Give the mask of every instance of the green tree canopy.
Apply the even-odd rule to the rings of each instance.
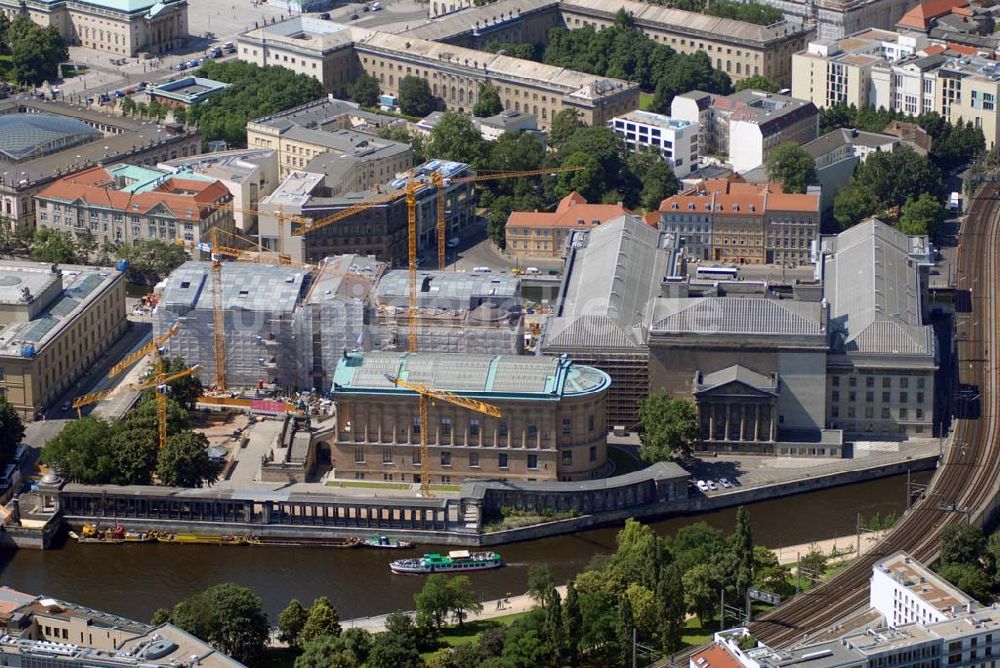
[[[558,152],[573,135],[578,129],[586,127],[582,120],[580,112],[573,108],[567,108],[562,110],[555,115],[552,120],[549,136],[549,142],[552,149]]]
[[[131,282],[149,285],[154,285],[188,259],[184,248],[176,244],[170,244],[158,239],[138,240],[131,244],[122,244],[117,247],[116,252],[117,257],[128,262],[128,278]]]
[[[692,401],[671,397],[664,392],[656,392],[645,399],[640,408],[640,430],[641,448],[640,453],[644,461],[651,462],[664,461],[680,456],[689,456],[701,439],[701,430],[696,409]]]
[[[875,203],[864,189],[852,185],[837,192],[834,198],[833,211],[834,218],[842,230],[853,226],[872,214],[875,209]]]
[[[805,193],[808,186],[816,181],[816,173],[814,160],[803,148],[794,142],[786,142],[773,149],[766,163],[769,179],[782,182],[785,193]]]
[[[76,263],[86,259],[79,256],[77,243],[71,232],[49,229],[51,228],[36,228],[31,251],[32,258],[39,261],[49,263]]]
[[[738,81],[734,83],[734,91],[740,91],[749,89],[775,93],[779,92],[780,87],[767,78],[761,75],[754,75]]]
[[[202,76],[232,85],[190,109],[188,121],[198,125],[204,145],[213,140],[225,140],[233,147],[246,147],[246,125],[249,120],[283,111],[315,100],[324,96],[322,84],[316,78],[279,66],[259,66],[245,61],[233,60],[222,62],[211,60],[203,64],[197,73]]]
[[[399,83],[399,107],[403,114],[415,117],[423,117],[431,113],[434,109],[434,99],[429,84],[425,79],[410,75],[403,78]]]
[[[308,612],[297,599],[292,599],[288,605],[283,609],[279,616],[278,625],[278,639],[292,647],[301,648],[300,635],[308,617]]]
[[[190,431],[184,431],[168,437],[166,448],[158,455],[157,474],[163,484],[178,487],[200,487],[207,483],[210,484],[218,478],[218,467],[209,458],[207,453],[208,441],[203,433]]]
[[[978,601],[990,601],[992,597],[993,582],[982,568],[969,564],[947,563],[938,568],[939,574],[956,587]]]
[[[941,537],[939,560],[941,564],[951,564],[977,566],[985,553],[986,539],[982,529],[978,526],[957,522],[948,525],[944,530]]]
[[[69,480],[86,484],[105,484],[113,482],[117,475],[114,458],[110,450],[109,445],[112,428],[108,422],[91,416],[87,416],[77,420],[68,422],[58,435],[45,444],[42,454],[42,461]]]
[[[366,74],[362,74],[348,85],[348,95],[350,100],[362,106],[369,107],[373,107],[377,105],[381,94],[379,80],[373,76]]]
[[[426,148],[427,155],[436,159],[448,160],[466,163],[475,166],[479,164],[487,157],[487,146],[480,133],[466,116],[452,112],[446,112],[432,130]]]
[[[413,166],[417,166],[424,163],[427,159],[424,145],[425,141],[423,136],[411,134],[406,124],[401,122],[386,126],[378,130],[378,136],[387,139],[410,145],[412,150],[413,158]]]
[[[230,583],[224,583],[210,588],[177,604],[171,614],[171,622],[209,643],[238,661],[248,663],[261,655],[269,642],[270,630],[261,599],[247,588]]]
[[[784,15],[778,8],[755,2],[739,2],[731,0],[715,0],[705,7],[704,13],[708,15],[733,19],[765,26],[784,21]]]
[[[693,567],[683,575],[682,580],[685,597],[689,612],[697,616],[701,625],[705,626],[715,613],[719,601],[720,579],[718,572],[711,564],[703,563]]]
[[[24,424],[13,405],[4,397],[0,397],[0,464],[11,461],[15,455],[18,446],[23,439],[25,432]]]
[[[938,199],[927,193],[921,193],[918,198],[910,197],[903,206],[898,226],[899,230],[908,235],[933,235],[944,220],[945,216],[944,209]]]
[[[340,618],[337,611],[326,596],[321,596],[315,599],[309,610],[304,624],[299,634],[299,642],[304,645],[321,636],[339,636],[341,632]]]
[[[478,98],[473,108],[473,115],[477,117],[490,117],[498,114],[503,111],[503,105],[497,88],[491,83],[487,81],[481,84],[478,89]]]
[[[43,27],[35,23],[25,14],[18,14],[1,36],[11,56],[10,78],[14,81],[28,84],[37,85],[47,80],[52,82],[58,75],[58,65],[69,58],[68,49],[55,26]]]

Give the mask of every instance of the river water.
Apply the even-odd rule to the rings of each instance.
[[[0,551],[0,583],[27,592],[42,593],[147,622],[156,608],[173,606],[178,600],[218,583],[231,581],[251,588],[262,597],[273,624],[282,608],[293,596],[307,605],[317,595],[328,595],[343,619],[413,609],[413,596],[423,584],[422,577],[390,575],[387,562],[401,555],[390,550],[298,548],[253,546],[97,545],[68,542],[60,549],[45,551]],[[865,517],[903,511],[907,482],[904,475],[749,505],[755,542],[774,548],[853,534],[858,513]],[[594,556],[613,551],[617,527],[581,532],[573,535],[508,545],[498,549],[507,565],[499,570],[469,574],[483,599],[497,598],[508,592],[523,592],[529,566],[547,562],[561,581],[584,569]],[[691,522],[702,520],[727,531],[734,525],[735,508],[712,513],[655,522],[656,531],[666,535]],[[930,473],[913,474],[913,481],[927,482]]]

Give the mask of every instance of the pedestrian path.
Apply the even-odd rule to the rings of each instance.
[[[504,598],[482,601],[483,610],[479,613],[473,613],[466,618],[465,622],[491,619],[508,615],[527,612],[537,606],[537,602],[526,593],[514,596],[510,595]],[[385,631],[385,621],[389,614],[340,621],[342,628],[361,628],[373,633]],[[562,598],[566,596],[566,585],[555,587]],[[405,613],[414,617],[415,611],[406,611]]]

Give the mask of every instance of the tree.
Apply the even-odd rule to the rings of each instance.
[[[705,8],[704,13],[708,15],[732,19],[766,26],[782,21],[784,17],[783,13],[776,8],[754,2],[739,2],[731,0],[715,0]]]
[[[985,602],[992,600],[992,582],[983,569],[971,564],[946,563],[938,568],[939,574],[952,584],[976,600]]]
[[[406,639],[392,633],[382,633],[376,635],[373,640],[371,650],[365,664],[366,668],[421,668],[423,662],[415,645],[408,643]]]
[[[542,605],[549,590],[554,589],[555,583],[555,579],[550,567],[546,564],[537,564],[530,567],[528,572],[527,589],[527,593],[537,604]]]
[[[785,142],[774,149],[768,159],[767,164],[768,175],[771,180],[780,181],[786,193],[805,193],[808,186],[816,181],[816,173],[814,160],[803,148],[794,142]]]
[[[490,117],[498,114],[503,111],[503,105],[497,88],[491,83],[487,81],[481,84],[478,89],[477,100],[473,108],[473,115],[477,117]]]
[[[489,144],[489,169],[497,171],[519,171],[534,170],[542,167],[546,154],[544,146],[532,135],[520,132],[508,132],[501,135],[496,141]],[[503,179],[490,184],[494,193],[517,194],[533,190],[536,182],[531,179]]]
[[[578,129],[586,127],[582,120],[580,112],[573,108],[568,108],[560,111],[552,118],[551,127],[549,135],[549,143],[553,150],[558,152]]]
[[[304,645],[321,636],[339,636],[341,631],[340,619],[336,610],[326,596],[321,596],[315,599],[307,614],[306,619],[299,634],[299,642]]]
[[[218,477],[218,468],[209,458],[207,453],[208,441],[204,434],[191,431],[185,431],[169,436],[166,447],[159,455],[156,473],[164,485],[180,487],[200,487],[207,483],[212,484]]]
[[[571,579],[567,585],[567,592],[563,608],[565,635],[567,647],[570,654],[571,663],[576,661],[580,653],[584,622],[578,594],[574,583]]]
[[[625,592],[619,597],[618,612],[618,618],[615,631],[619,649],[620,665],[629,665],[633,650],[632,639],[633,630],[635,629],[635,622],[633,617],[630,597]]]
[[[650,394],[641,404],[639,419],[641,446],[640,453],[644,461],[651,463],[668,460],[678,456],[689,456],[701,439],[701,429],[694,404],[689,400],[671,397],[664,392]]]
[[[431,131],[430,139],[426,147],[427,156],[437,159],[450,160],[475,165],[482,161],[486,154],[485,141],[466,116],[452,112],[446,112]]]
[[[680,183],[667,163],[654,153],[646,151],[636,151],[625,160],[625,181],[629,181],[631,186],[624,194],[624,204],[630,207],[640,206],[649,211],[656,210],[664,199],[676,194],[679,190]],[[636,189],[632,184],[639,185]]]
[[[971,565],[975,566],[979,565],[984,554],[986,543],[985,535],[980,527],[973,525],[961,523],[954,523],[947,526],[942,533],[940,547],[939,560],[941,564]]]
[[[682,575],[682,584],[688,611],[697,616],[700,624],[704,626],[712,617],[719,599],[719,577],[714,568],[708,563],[703,563],[695,566]]]
[[[210,588],[179,603],[171,613],[173,623],[214,646],[224,653],[243,663],[248,663],[262,654],[269,641],[270,631],[260,598],[247,588],[230,583],[225,583]]]
[[[346,647],[344,642],[340,636],[319,636],[306,645],[300,655],[295,659],[294,668],[359,668],[364,661]]]
[[[545,638],[545,619],[544,614],[539,608],[529,612],[514,622],[509,628],[506,635],[502,656],[506,665],[512,668],[536,668],[552,665],[556,658],[556,649]]]
[[[113,428],[107,446],[117,473],[115,483],[127,485],[149,485],[152,481],[152,475],[157,463],[159,452],[158,442],[156,433],[150,430],[128,429],[125,422],[117,422]]]
[[[641,639],[651,637],[658,627],[658,608],[654,592],[639,583],[633,582],[628,585],[624,595],[628,598],[635,626]]]
[[[908,146],[904,145],[891,152],[886,151],[873,153],[857,167],[851,184],[863,190],[874,204],[874,210],[895,217],[894,210],[904,204],[909,197],[918,197],[922,193],[929,193],[937,197],[943,192],[943,185],[940,170],[930,162],[926,156],[918,154]]]
[[[842,230],[851,227],[873,213],[876,205],[862,188],[851,186],[839,191],[834,197],[833,212],[834,218]]]
[[[377,105],[381,91],[379,81],[376,77],[366,74],[362,74],[348,86],[348,96],[350,100],[362,106],[369,107],[373,107]]]
[[[410,133],[406,124],[401,122],[390,125],[379,129],[378,134],[379,137],[410,145],[412,150],[413,158],[413,165],[416,166],[426,162],[425,143],[422,135],[414,135]]]
[[[807,578],[814,581],[824,575],[828,561],[827,556],[814,546],[811,546],[808,552],[799,559],[798,564],[798,576]]]
[[[464,624],[464,621],[468,614],[481,612],[483,608],[476,595],[468,576],[462,575],[452,576],[448,581],[448,586],[450,593],[450,609],[453,617],[461,628]]]
[[[733,553],[736,570],[735,588],[737,597],[742,599],[748,587],[752,586],[753,582],[754,550],[749,514],[744,506],[740,506],[737,511],[735,528],[729,539],[730,546]]]
[[[410,75],[403,78],[399,84],[399,107],[403,114],[415,117],[424,117],[434,110],[434,99],[428,82],[422,78]]]
[[[489,42],[483,50],[492,53],[499,53],[524,60],[538,60],[535,45],[528,43],[511,43]]]
[[[417,613],[427,614],[433,621],[436,628],[441,629],[451,608],[451,593],[446,576],[439,574],[433,574],[428,577],[419,593],[414,597]]]
[[[756,75],[737,81],[734,85],[734,90],[738,92],[746,89],[750,89],[773,93],[779,92],[780,87],[762,75]]]
[[[278,623],[278,639],[292,647],[301,648],[300,636],[309,614],[297,599],[292,599],[286,608],[280,613]]]
[[[671,654],[679,650],[683,645],[682,637],[686,614],[685,598],[681,571],[674,562],[666,566],[661,576],[657,592],[657,601],[660,606],[659,621],[659,638],[661,647],[665,654]]]
[[[36,85],[56,78],[58,73],[58,64],[69,59],[68,49],[55,26],[42,27],[32,21],[24,14],[19,14],[11,23],[4,35],[11,55],[11,64],[9,76],[13,81]]]
[[[199,377],[194,374],[172,380],[168,384],[171,399],[188,411],[194,410],[197,401],[204,393],[204,387]],[[175,357],[164,362],[164,373],[170,375],[189,369],[184,359],[180,357]]]
[[[921,193],[918,198],[910,197],[903,206],[899,222],[898,229],[908,235],[933,235],[944,220],[945,212],[940,202],[933,196],[927,193]]]
[[[716,555],[722,552],[725,548],[725,538],[723,533],[718,529],[709,525],[704,520],[680,527],[675,533],[669,544],[670,549],[679,568],[685,573],[698,564],[709,563],[713,562]]]
[[[188,259],[184,248],[175,244],[170,244],[158,239],[138,240],[130,245],[124,244],[117,246],[116,253],[118,258],[124,260],[128,263],[127,276],[130,282],[150,285],[154,285]]]
[[[9,403],[5,397],[0,397],[0,465],[10,461],[15,455],[18,446],[24,437],[25,431],[23,422],[13,405]]]
[[[574,167],[581,168],[575,171],[562,173],[557,176],[556,194],[561,198],[574,192],[578,193],[589,201],[600,201],[604,196],[606,181],[603,167],[599,159],[584,151],[578,151],[568,155],[562,166],[567,168]]]
[[[49,263],[77,263],[79,259],[77,245],[71,233],[67,231],[61,231],[48,228],[38,228],[35,232],[31,253],[32,257],[36,260]]]
[[[77,420],[68,422],[58,435],[45,444],[42,454],[42,461],[69,480],[86,484],[106,484],[114,481],[116,474],[114,459],[108,446],[112,430],[108,422],[91,416],[87,416]]]

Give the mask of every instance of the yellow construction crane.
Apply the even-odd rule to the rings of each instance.
[[[410,383],[390,374],[386,374],[386,378],[395,385],[409,390],[418,393],[420,429],[420,492],[423,497],[433,497],[429,486],[430,472],[430,461],[427,434],[429,428],[428,417],[429,404],[433,401],[441,401],[496,418],[500,418],[502,414],[501,409],[494,405],[460,396],[444,390],[431,388],[419,383]]]
[[[222,302],[222,274],[221,255],[218,251],[217,232],[212,234],[211,268],[213,311],[213,337],[214,359],[216,368],[215,391],[224,392],[227,388],[225,334],[225,315]]]
[[[413,353],[418,349],[417,312],[417,243],[418,233],[416,221],[416,192],[420,183],[414,180],[411,172],[404,188],[360,202],[316,221],[299,221],[301,226],[291,231],[294,236],[300,236],[346,219],[371,207],[392,202],[405,197],[407,208],[408,236],[409,303],[408,314],[408,350]],[[437,234],[439,269],[445,269],[446,241],[445,196],[445,185],[478,182],[581,171],[583,166],[502,172],[446,180],[438,171],[430,175],[431,184],[436,187],[437,205]]]
[[[72,406],[78,410],[78,416],[83,406],[112,397],[125,392],[138,392],[150,389],[154,389],[156,393],[157,407],[158,441],[160,449],[166,448],[167,439],[167,395],[169,391],[168,383],[178,379],[192,375],[201,368],[199,365],[168,375],[163,372],[162,361],[159,361],[157,371],[152,379],[145,382],[125,385],[113,389],[81,395],[73,401]]]

